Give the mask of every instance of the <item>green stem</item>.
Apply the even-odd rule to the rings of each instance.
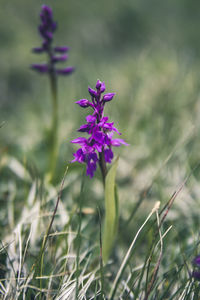
[[[52,119],[51,130],[50,134],[51,140],[50,158],[49,165],[49,180],[51,183],[54,177],[54,176],[56,165],[57,158],[58,154],[58,102],[57,83],[56,76],[54,72],[52,71],[50,74],[49,79],[50,77],[50,85],[52,97]]]
[[[104,187],[105,185],[105,180],[107,173],[106,161],[105,160],[104,150],[101,150],[103,151],[99,153],[99,165],[101,170],[103,181]]]

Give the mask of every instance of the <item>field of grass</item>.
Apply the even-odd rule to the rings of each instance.
[[[88,1],[47,1],[47,5],[51,6],[58,25],[54,40],[55,45],[66,45],[70,47],[67,66],[75,66],[74,74],[58,79],[59,121],[58,139],[59,151],[53,181],[48,180],[49,165],[51,114],[51,93],[47,76],[38,74],[29,68],[32,63],[42,62],[45,58],[32,53],[31,49],[42,44],[37,29],[42,1],[12,1],[0,0],[1,7],[0,46],[0,205],[0,299],[67,299],[97,299],[188,300],[200,300],[200,282],[191,276],[194,269],[193,260],[199,253],[200,227],[200,61],[200,21],[199,17],[200,3],[194,0],[140,1]],[[85,121],[86,111],[74,103],[80,99],[89,97],[88,86],[94,87],[98,78],[106,83],[106,92],[116,92],[114,99],[106,105],[105,114],[116,126],[129,146],[115,147],[115,157],[119,156],[116,174],[116,182],[118,193],[118,222],[117,231],[108,260],[102,259],[102,241],[105,230],[105,196],[114,191],[114,182],[107,184],[105,194],[99,166],[92,180],[86,176],[84,164],[70,163],[77,146],[69,142],[81,135],[76,131]]]

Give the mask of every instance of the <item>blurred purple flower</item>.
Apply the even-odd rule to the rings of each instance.
[[[62,75],[66,75],[70,74],[74,71],[74,67],[68,67],[61,69],[57,69],[55,70],[56,74]]]
[[[195,269],[192,273],[192,277],[196,280],[200,281],[200,255],[198,255],[194,258],[193,263],[193,264],[196,270]]]
[[[192,274],[192,276],[195,280],[200,281],[200,271],[193,271]]]
[[[45,73],[49,72],[49,66],[46,64],[32,64],[31,67],[32,69],[37,71],[41,73]]]
[[[76,102],[80,107],[84,108],[91,107],[93,110],[93,114],[86,117],[86,124],[81,125],[78,131],[81,132],[85,132],[89,134],[89,138],[81,137],[77,138],[71,141],[71,143],[78,143],[81,147],[73,154],[74,158],[72,162],[86,163],[87,167],[86,174],[92,178],[97,167],[97,163],[99,163],[101,167],[102,160],[102,156],[105,163],[111,163],[114,156],[112,149],[113,146],[117,147],[121,145],[121,144],[128,145],[123,139],[113,139],[114,132],[120,135],[122,134],[114,127],[114,122],[108,122],[108,117],[104,117],[104,109],[105,103],[112,100],[116,93],[108,93],[103,96],[102,94],[105,90],[105,83],[98,80],[96,84],[96,91],[88,86],[88,91],[91,96],[92,102],[86,99],[82,99]]]
[[[198,267],[200,267],[200,255],[199,255],[195,257],[193,261],[193,264]]]
[[[38,30],[43,40],[42,45],[41,47],[36,47],[32,49],[34,53],[38,54],[45,53],[47,54],[48,58],[48,63],[44,64],[35,64],[31,65],[32,69],[37,71],[40,73],[48,73],[62,75],[67,75],[71,74],[74,70],[74,68],[70,67],[59,69],[55,68],[55,64],[66,61],[68,59],[68,55],[66,53],[70,49],[66,46],[60,46],[52,47],[52,44],[55,30],[57,29],[57,24],[53,19],[53,13],[51,8],[46,5],[43,5],[42,8],[40,15],[41,23],[38,28]]]
[[[54,50],[55,52],[64,53],[68,52],[69,48],[70,47],[64,46],[56,46],[58,47],[54,47]]]

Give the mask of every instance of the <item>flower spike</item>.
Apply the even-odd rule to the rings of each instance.
[[[105,83],[98,80],[96,84],[96,91],[88,86],[88,91],[92,99],[92,102],[86,99],[81,99],[75,103],[84,108],[91,107],[93,110],[93,114],[87,116],[86,119],[87,124],[81,125],[78,131],[86,133],[90,136],[88,138],[80,137],[75,139],[70,142],[73,143],[78,143],[81,147],[73,154],[74,158],[72,162],[86,163],[87,166],[86,173],[88,175],[92,178],[93,177],[97,167],[98,162],[103,173],[102,174],[105,181],[106,173],[106,163],[111,163],[114,156],[112,149],[112,147],[119,147],[121,144],[128,145],[123,139],[113,139],[114,132],[120,135],[122,134],[114,127],[114,122],[108,122],[108,117],[104,117],[104,109],[105,103],[111,101],[115,95],[115,93],[110,93],[103,95],[105,89]]]
[[[48,64],[47,62],[46,67],[45,69],[45,65],[33,64],[31,67],[32,69],[37,71],[40,73],[48,73],[60,75],[67,75],[71,74],[74,70],[74,68],[73,67],[69,67],[60,69],[55,66],[56,64],[60,62],[64,62],[68,59],[68,55],[65,53],[69,51],[69,47],[65,46],[58,46],[54,47],[52,46],[54,35],[55,30],[56,31],[57,27],[57,23],[54,21],[53,16],[53,12],[51,8],[46,5],[43,5],[42,8],[40,15],[41,23],[38,28],[38,30],[43,40],[42,45],[41,47],[36,47],[32,49],[33,52],[37,54],[46,53],[48,57]]]

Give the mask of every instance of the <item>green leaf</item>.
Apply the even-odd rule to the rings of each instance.
[[[105,184],[105,217],[104,226],[103,237],[102,254],[104,263],[106,263],[110,255],[115,238],[117,230],[118,222],[118,202],[117,191],[117,187],[115,183],[116,172],[118,163],[118,158],[117,158],[110,169],[106,177]]]

